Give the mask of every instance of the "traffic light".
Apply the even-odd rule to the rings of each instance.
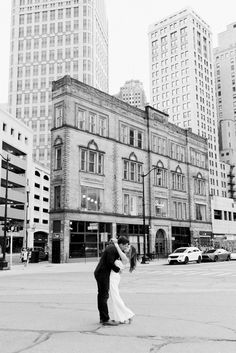
[[[148,226],[150,225],[145,225],[145,229],[143,226],[143,233],[148,234],[149,234],[150,227]]]
[[[9,232],[11,229],[10,230],[11,226],[9,222],[6,223],[6,227],[5,229],[5,224],[2,228],[3,233],[6,229],[6,232]]]

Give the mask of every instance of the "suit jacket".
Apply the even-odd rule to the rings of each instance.
[[[113,244],[111,244],[107,246],[94,272],[95,276],[102,274],[106,276],[110,276],[111,269],[112,270],[115,272],[119,272],[120,270],[121,269],[114,264],[114,262],[120,257],[116,248]]]

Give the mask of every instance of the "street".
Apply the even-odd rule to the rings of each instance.
[[[125,352],[145,353],[149,352],[172,353],[188,352],[195,353],[236,353],[236,311],[235,304],[236,282],[236,261],[226,262],[179,265],[168,266],[166,260],[158,260],[144,265],[139,264],[134,274],[123,272],[120,288],[123,299],[136,315],[131,325],[121,325],[114,327],[105,327],[100,325],[96,305],[96,283],[93,277],[93,270],[96,266],[96,262],[63,264],[54,264],[46,263],[30,264],[25,270],[23,265],[13,266],[12,271],[0,271],[0,353],[95,353]]]

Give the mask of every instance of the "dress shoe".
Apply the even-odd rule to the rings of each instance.
[[[119,324],[119,323],[113,320],[109,320],[107,321],[102,322],[101,321],[102,325],[107,326],[118,326]]]
[[[130,318],[121,322],[118,323],[122,324],[131,324],[132,322],[132,318]]]

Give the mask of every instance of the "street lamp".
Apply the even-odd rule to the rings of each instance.
[[[29,202],[29,194],[30,190],[29,192],[28,179],[27,181],[26,192],[26,196],[25,213],[25,221],[24,219],[25,227],[25,247],[28,248],[28,222],[27,224],[28,220],[28,216]]]
[[[2,158],[2,159],[6,161],[6,177],[5,196],[5,201],[4,220],[4,233],[2,246],[2,250],[3,256],[1,260],[0,258],[0,270],[6,269],[8,266],[8,264],[6,260],[6,250],[7,232],[7,214],[8,196],[8,172],[10,157],[9,159],[8,154],[6,159],[1,153],[0,155]]]
[[[143,173],[141,174],[142,180],[142,189],[143,197],[142,201],[143,211],[143,238],[144,244],[143,248],[144,252],[141,263],[144,264],[146,264],[146,233],[145,216],[145,191],[144,182],[144,178],[150,174],[153,170],[158,169],[158,168],[159,167],[155,166],[145,174]]]

